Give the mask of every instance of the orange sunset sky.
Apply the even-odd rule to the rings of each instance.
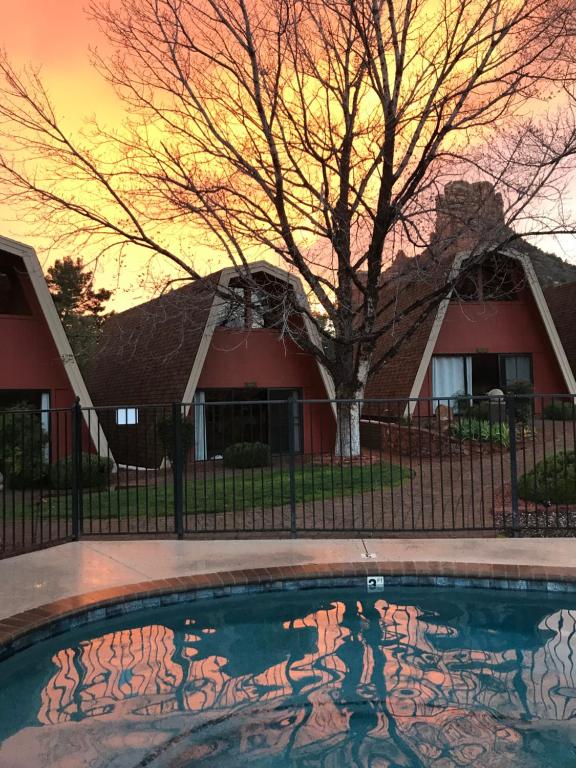
[[[90,47],[97,47],[101,52],[107,47],[97,27],[86,15],[84,0],[21,0],[11,3],[0,0],[0,47],[6,51],[12,64],[19,68],[27,66],[40,67],[41,75],[60,116],[72,129],[81,129],[85,116],[95,115],[101,123],[112,125],[123,119],[122,108],[112,90],[92,67],[90,61]],[[141,302],[157,291],[167,272],[157,267],[152,280],[149,274],[149,255],[133,252],[119,270],[116,259],[111,257],[98,261],[95,270],[97,285],[114,290],[114,296],[108,307],[119,310]],[[46,268],[57,258],[70,253],[70,248],[60,249],[34,231],[33,222],[22,221],[18,210],[0,204],[0,234],[29,243],[36,248],[41,264]],[[223,263],[218,254],[207,251],[200,256],[207,272]],[[96,252],[86,253],[78,253],[88,262],[96,257]]]
[[[89,58],[89,45],[105,51],[105,44],[96,25],[87,18],[84,0],[0,0],[0,47],[5,49],[11,61],[17,68],[28,65],[39,66],[59,115],[72,127],[81,128],[84,116],[94,114],[102,122],[112,125],[122,119],[122,111],[111,89],[91,66]],[[119,271],[117,264],[111,257],[99,262],[96,268],[97,284],[114,289],[115,295],[110,307],[119,310],[146,299],[155,290],[147,278],[148,256],[133,252]],[[1,234],[28,242],[36,248],[42,265],[47,266],[56,258],[70,252],[50,247],[51,243],[33,230],[33,225],[20,219],[18,210],[0,204]],[[576,263],[576,237],[566,236],[558,239],[547,238],[535,243]],[[206,250],[201,255],[207,272],[212,267],[220,266],[218,254]],[[79,253],[87,261],[93,260],[97,253]]]

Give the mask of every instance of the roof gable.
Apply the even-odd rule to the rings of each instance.
[[[30,285],[38,302],[42,316],[46,323],[73,391],[80,401],[81,405],[88,409],[93,407],[92,401],[50,294],[42,269],[35,251],[31,246],[5,237],[0,236],[0,251],[20,258],[30,281]],[[102,455],[110,455],[106,438],[97,419],[88,417],[84,411],[84,418],[94,446],[97,446]]]
[[[379,339],[376,350],[376,360],[381,357],[395,344],[399,344],[398,353],[371,377],[366,391],[367,397],[418,398],[451,298],[452,292],[439,305],[437,309],[424,318],[410,338],[400,344],[400,340],[413,321],[410,317],[402,320]],[[441,271],[435,276],[398,279],[393,287],[384,289],[382,298],[390,306],[384,316],[384,322],[392,320],[395,313],[400,314],[414,303],[424,299],[433,286],[435,280],[439,282],[448,278],[453,279],[459,273],[470,253],[461,251],[455,256],[450,269]],[[576,383],[541,287],[527,254],[509,248],[501,250],[502,255],[514,259],[523,269],[527,285],[532,294],[548,338],[569,392],[576,392]],[[410,410],[415,406],[412,402]]]
[[[104,326],[103,337],[86,376],[96,404],[134,405],[157,404],[175,401],[191,404],[214,331],[222,315],[225,299],[218,289],[226,290],[232,280],[241,275],[241,270],[230,267],[111,317]],[[303,307],[308,305],[300,283],[296,277],[264,261],[258,261],[247,265],[252,275],[262,272],[291,285]],[[328,396],[333,397],[332,381],[324,368],[318,365]],[[310,321],[304,317],[307,332],[317,344],[321,344]]]

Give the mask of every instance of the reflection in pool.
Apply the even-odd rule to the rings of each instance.
[[[576,597],[504,592],[394,589],[376,595],[352,589],[316,589],[200,601],[131,615],[60,636],[17,655],[0,665],[0,766],[68,768],[173,768],[185,766],[267,766],[407,768],[576,766]]]

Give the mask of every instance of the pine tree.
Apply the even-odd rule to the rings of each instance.
[[[81,258],[74,259],[69,256],[57,261],[47,271],[46,280],[57,310],[77,360],[81,367],[87,364],[99,340],[104,319],[105,305],[112,295],[111,291],[104,289],[95,290],[93,272],[86,269]]]

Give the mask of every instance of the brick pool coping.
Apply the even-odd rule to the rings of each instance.
[[[215,597],[252,591],[263,591],[267,584],[270,589],[309,587],[315,583],[361,585],[364,578],[375,575],[384,576],[386,585],[443,586],[535,590],[554,592],[576,592],[576,566],[546,566],[506,563],[486,563],[435,561],[367,561],[296,565],[235,570],[146,581],[94,591],[58,600],[0,620],[0,658],[66,630],[93,621],[129,613],[120,607],[132,604],[132,610],[154,605],[166,605],[200,597]]]

